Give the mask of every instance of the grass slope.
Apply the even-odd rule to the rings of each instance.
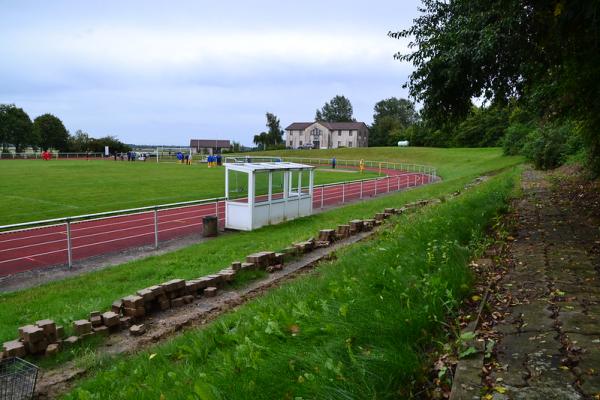
[[[438,175],[447,180],[467,175],[475,171],[487,170],[492,165],[498,168],[513,165],[518,162],[522,162],[524,158],[517,156],[510,157],[502,156],[501,148],[435,148],[413,147],[402,148],[398,147],[372,147],[368,148],[350,148],[323,150],[300,150],[272,151],[253,153],[274,156],[321,158],[330,158],[334,156],[339,160],[344,159],[380,161],[411,163],[437,167]]]
[[[224,196],[224,168],[209,168],[197,165],[189,166],[171,163],[134,162],[55,160],[48,162],[37,160],[2,160],[0,166],[0,225],[99,212]],[[327,171],[321,171],[315,173],[315,184],[319,184],[353,180],[374,177],[376,173],[366,172],[364,174]]]
[[[420,378],[423,351],[439,337],[444,319],[468,292],[471,277],[466,265],[488,225],[505,206],[514,186],[515,173],[505,173],[454,200],[409,216],[398,217],[372,240],[358,244],[340,252],[337,260],[322,266],[312,275],[285,285],[223,317],[201,330],[193,330],[167,343],[135,356],[105,361],[99,372],[66,397],[70,399],[146,399],[169,398],[185,399],[362,398],[409,398],[415,380]]]

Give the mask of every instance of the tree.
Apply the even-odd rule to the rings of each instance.
[[[109,146],[109,151],[113,153],[122,153],[132,150],[131,146],[124,143],[119,140],[114,136],[107,136],[95,139],[95,138],[90,139],[90,151],[98,153],[104,153],[105,146]]]
[[[0,104],[0,139],[2,143],[2,152],[7,152],[10,143],[14,146],[17,153],[22,152],[28,146],[36,146],[38,141],[33,132],[33,125],[30,118],[22,108],[18,108],[13,104]]]
[[[280,145],[283,141],[283,131],[281,128],[279,119],[275,115],[271,113],[267,112],[266,115],[267,122],[266,126],[268,127],[268,144],[275,146]]]
[[[269,137],[267,132],[262,132],[259,134],[254,136],[253,141],[253,143],[257,145],[258,147],[262,146],[264,151],[265,149],[266,151],[269,138]]]
[[[393,97],[391,98],[382,100],[375,104],[373,116],[374,122],[370,129],[369,146],[380,146],[395,145],[402,135],[402,131],[411,126],[418,121],[418,116],[413,103],[406,99],[400,99]]]
[[[600,79],[600,30],[597,18],[600,13],[600,1],[513,0],[485,1],[455,0],[451,1],[423,0],[422,13],[409,29],[388,33],[393,38],[411,38],[409,54],[395,54],[399,60],[411,62],[415,67],[408,84],[411,96],[422,103],[424,117],[439,127],[451,120],[461,120],[470,113],[472,97],[481,97],[497,106],[502,106],[512,99],[536,113],[539,120],[575,119],[582,127],[582,134],[586,141],[592,169],[600,173],[600,100]]]
[[[33,130],[34,134],[39,140],[39,144],[42,149],[45,150],[52,148],[62,151],[67,151],[69,143],[69,135],[61,120],[52,114],[44,114],[37,117],[33,122]]]
[[[326,102],[321,110],[316,110],[315,121],[332,122],[354,122],[353,113],[353,108],[351,102],[345,96],[337,95],[329,101],[331,102]]]
[[[76,152],[92,152],[92,138],[90,138],[89,134],[79,129],[75,133],[75,135],[69,137],[69,151]]]

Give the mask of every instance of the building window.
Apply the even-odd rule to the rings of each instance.
[[[299,146],[302,146],[303,143],[301,139],[299,142]]]
[[[291,148],[293,145],[293,141],[290,140],[289,145]]]
[[[341,136],[342,132],[341,134],[341,130],[338,130],[338,136]]]
[[[349,136],[352,136],[353,135],[353,131],[351,129],[349,132]]]

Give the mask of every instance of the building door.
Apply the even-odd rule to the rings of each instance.
[[[313,148],[315,149],[319,149],[320,147],[320,142],[319,140],[315,140],[314,142],[313,140]]]

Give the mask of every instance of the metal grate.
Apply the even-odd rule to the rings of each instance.
[[[0,360],[0,400],[15,400],[32,399],[36,383],[38,372],[38,367],[28,362],[17,357]]]

